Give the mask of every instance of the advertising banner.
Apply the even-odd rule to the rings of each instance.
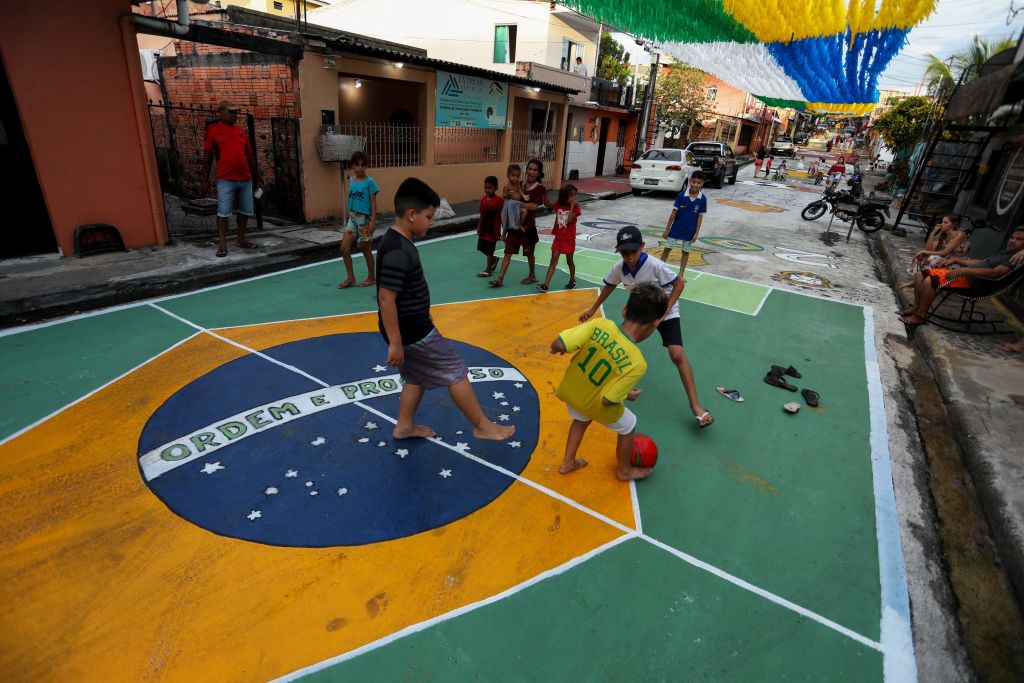
[[[437,83],[435,97],[435,126],[444,127],[491,128],[504,129],[506,124],[508,89],[507,83],[470,76],[453,74],[443,71],[437,71]]]

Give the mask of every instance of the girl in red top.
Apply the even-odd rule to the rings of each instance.
[[[537,284],[537,289],[543,292],[548,292],[550,282],[556,269],[560,255],[564,254],[569,268],[570,279],[564,289],[572,289],[576,288],[574,258],[577,219],[582,213],[576,200],[577,188],[570,184],[566,184],[560,189],[557,201],[554,206],[555,219],[553,229],[554,240],[552,246],[552,254],[544,284]]]

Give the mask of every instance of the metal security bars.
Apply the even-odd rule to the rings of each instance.
[[[553,161],[555,157],[556,145],[556,134],[535,132],[524,130],[515,130],[511,132],[512,137],[511,162],[523,164],[534,158],[544,161]]]
[[[421,164],[421,126],[410,124],[398,124],[374,121],[364,122],[342,122],[335,127],[335,133],[353,138],[353,149],[360,149],[367,155],[369,168],[383,168],[417,166]]]
[[[435,164],[445,165],[495,162],[499,160],[499,151],[502,131],[495,129],[465,128],[456,127],[434,127],[434,144]]]

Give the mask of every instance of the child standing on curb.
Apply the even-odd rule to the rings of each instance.
[[[387,365],[398,367],[404,385],[399,398],[399,415],[392,435],[397,439],[434,437],[437,433],[432,428],[414,423],[416,412],[426,390],[446,386],[454,403],[471,422],[474,438],[507,441],[514,433],[515,427],[500,426],[488,420],[482,411],[468,377],[468,367],[449,342],[435,327],[430,314],[430,297],[418,251],[412,238],[424,236],[433,222],[433,216],[441,200],[431,188],[417,178],[407,178],[399,187],[394,199],[395,223],[383,236],[377,254],[380,278],[377,285],[379,330],[388,346]]]
[[[652,468],[633,467],[628,460],[632,452],[637,418],[624,404],[625,400],[635,400],[642,391],[634,387],[646,373],[647,364],[637,344],[651,335],[666,312],[668,301],[662,289],[650,282],[634,286],[622,311],[624,321],[621,326],[607,318],[598,318],[564,331],[550,345],[551,354],[574,353],[555,395],[564,402],[573,421],[568,434],[565,453],[559,472],[566,474],[586,466],[588,462],[575,456],[591,421],[596,420],[618,434],[616,449],[616,477],[623,481],[641,479],[651,474]]]
[[[341,251],[348,277],[337,286],[344,289],[356,284],[351,253],[353,242],[357,242],[366,262],[368,274],[366,279],[359,282],[357,286],[364,287],[375,284],[375,268],[372,249],[373,235],[376,227],[377,209],[376,195],[380,190],[373,178],[367,175],[368,159],[363,151],[355,151],[351,158],[354,175],[349,185],[348,200],[349,216],[341,245]]]
[[[582,213],[576,200],[577,188],[571,184],[566,184],[561,188],[554,208],[555,218],[553,228],[553,234],[554,238],[551,249],[551,258],[544,284],[537,283],[537,289],[543,292],[547,292],[561,254],[565,255],[569,271],[569,280],[564,289],[570,290],[576,288],[575,273],[575,266],[573,256],[575,250],[576,228],[577,219]]]
[[[486,259],[485,269],[477,274],[477,277],[491,277],[499,260],[494,254],[497,242],[501,239],[501,220],[504,203],[503,197],[497,196],[498,182],[496,176],[487,176],[484,181],[484,194],[479,207],[479,216],[477,229],[478,235],[478,250],[485,255]]]
[[[683,278],[692,244],[698,237],[704,215],[707,211],[707,200],[701,191],[705,181],[703,172],[698,170],[691,175],[688,189],[678,194],[663,235],[665,242],[661,255],[661,261],[667,261],[670,251],[677,246],[681,249],[679,275]]]

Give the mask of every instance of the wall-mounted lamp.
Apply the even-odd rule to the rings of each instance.
[[[360,88],[362,87],[362,83],[360,79],[354,79],[354,87],[356,88]]]
[[[542,90],[541,89],[540,87],[534,87],[532,88],[533,92],[538,93]]]
[[[395,68],[400,69],[404,67],[404,63],[399,61],[395,61],[394,64]]]

